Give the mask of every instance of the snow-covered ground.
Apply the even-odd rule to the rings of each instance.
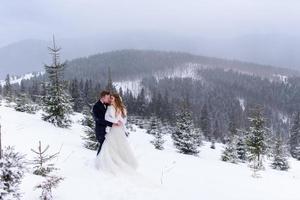
[[[102,174],[94,168],[95,152],[85,149],[82,145],[83,127],[76,122],[82,117],[78,114],[73,116],[74,124],[70,129],[57,128],[48,123],[41,120],[39,114],[34,115],[17,112],[12,109],[1,105],[0,109],[1,121],[4,145],[14,145],[18,151],[26,154],[27,159],[32,159],[33,153],[29,150],[37,147],[39,139],[44,145],[49,144],[51,152],[56,152],[60,150],[60,155],[55,161],[57,166],[62,170],[58,171],[65,179],[54,192],[57,200],[140,200],[170,199],[175,200],[251,200],[300,200],[299,190],[300,182],[300,162],[290,159],[291,169],[287,172],[273,170],[268,167],[265,171],[261,172],[261,178],[253,178],[251,170],[244,164],[231,164],[220,161],[220,152],[223,146],[217,143],[216,150],[209,149],[209,144],[204,143],[198,157],[179,154],[174,150],[170,138],[167,138],[166,149],[162,151],[155,150],[149,141],[153,138],[137,127],[136,132],[132,132],[129,139],[136,153],[140,165],[137,176],[111,176]],[[40,177],[27,173],[21,187],[24,200],[37,200],[39,195],[40,191],[34,191],[33,187],[41,181]]]

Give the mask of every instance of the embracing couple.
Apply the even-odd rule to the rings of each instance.
[[[127,111],[123,102],[119,94],[116,93],[112,94],[107,91],[101,91],[100,98],[93,107],[93,116],[95,121],[96,127],[96,137],[99,143],[99,148],[97,154],[96,162],[96,166],[99,170],[116,174],[120,172],[134,172],[137,167],[137,162],[126,136],[126,129],[125,125],[127,120]]]

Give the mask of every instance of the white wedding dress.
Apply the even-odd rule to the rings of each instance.
[[[114,174],[125,173],[133,173],[136,171],[138,164],[130,145],[127,137],[125,133],[126,130],[125,125],[127,119],[122,117],[121,115],[116,115],[116,109],[112,106],[108,106],[105,116],[105,120],[109,121],[113,123],[117,123],[118,121],[122,121],[123,125],[119,127],[113,127],[106,133],[105,140],[103,144],[100,152],[96,159],[96,168],[101,171],[110,173]]]

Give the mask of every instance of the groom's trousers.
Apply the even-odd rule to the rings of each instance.
[[[105,137],[98,137],[99,147],[97,153],[98,156],[100,152],[105,139]]]

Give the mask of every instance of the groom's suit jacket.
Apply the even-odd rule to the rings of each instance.
[[[107,107],[99,100],[98,100],[93,107],[93,116],[95,121],[96,127],[96,136],[98,141],[100,142],[104,139],[106,132],[106,127],[108,126],[110,127],[114,124],[110,122],[105,120],[105,115]]]

